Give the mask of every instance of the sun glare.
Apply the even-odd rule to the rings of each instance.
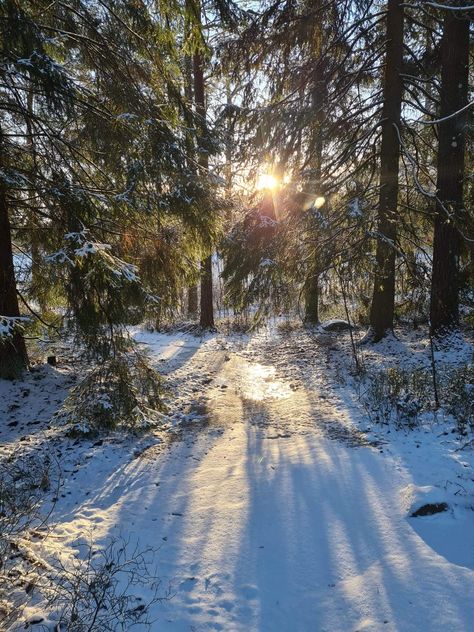
[[[322,206],[324,206],[326,199],[325,201],[325,197],[321,196],[319,196],[314,200],[314,204],[313,204],[316,209],[322,208]]]
[[[273,190],[277,188],[278,184],[278,180],[273,175],[267,174],[262,174],[258,177],[257,184],[257,190],[263,190],[268,189]]]

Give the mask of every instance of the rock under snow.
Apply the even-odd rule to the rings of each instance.
[[[348,322],[344,320],[340,319],[333,319],[331,320],[325,321],[319,326],[326,332],[340,332],[347,331],[352,328],[352,325]]]

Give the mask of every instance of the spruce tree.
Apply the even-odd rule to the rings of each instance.
[[[127,2],[116,2],[113,8],[76,0],[73,6],[23,0],[8,0],[1,5],[1,140],[2,258],[1,265],[2,300],[0,311],[2,320],[1,375],[11,376],[27,364],[19,307],[33,321],[67,327],[84,349],[103,358],[116,355],[127,341],[124,325],[135,322],[144,312],[158,320],[176,310],[179,293],[197,277],[191,261],[202,256],[204,246],[214,236],[219,204],[209,174],[196,174],[188,153],[188,129],[201,129],[202,119],[182,97],[179,87],[180,26],[185,18],[183,6],[165,7],[155,14],[145,5],[133,7]],[[19,246],[32,262],[29,281],[20,285],[14,279],[13,253]],[[40,314],[31,306],[34,300],[47,314]]]
[[[459,321],[459,301],[460,281],[459,260],[461,252],[462,232],[468,224],[466,211],[464,207],[464,181],[466,133],[466,107],[468,103],[469,55],[470,41],[470,21],[467,13],[449,10],[447,6],[443,23],[443,33],[441,43],[441,75],[439,123],[438,128],[439,141],[437,161],[437,192],[433,247],[433,263],[430,312],[430,321],[431,331],[434,336],[444,335],[456,328]]]
[[[404,31],[404,12],[403,3],[399,0],[388,0],[386,11],[386,52],[383,91],[382,136],[380,155],[380,189],[378,205],[376,263],[372,302],[370,312],[370,329],[366,339],[377,343],[389,332],[393,330],[395,295],[395,269],[397,238],[400,140],[400,120],[403,90],[402,70]]]

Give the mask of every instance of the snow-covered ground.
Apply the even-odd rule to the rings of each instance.
[[[136,439],[111,436],[96,441],[66,439],[47,426],[48,418],[61,401],[72,378],[62,366],[34,373],[14,385],[1,385],[0,417],[13,425],[0,424],[4,453],[21,444],[25,450],[39,445],[55,453],[62,469],[62,484],[50,521],[52,529],[47,538],[32,539],[25,544],[40,558],[84,554],[84,546],[103,547],[115,536],[156,551],[153,561],[161,581],[160,594],[171,597],[151,607],[152,630],[170,632],[222,630],[226,632],[469,631],[474,627],[474,493],[473,450],[463,447],[467,439],[452,433],[447,419],[430,420],[407,433],[369,423],[349,373],[348,334],[315,336],[299,330],[281,336],[267,329],[251,336],[210,335],[202,339],[186,334],[157,334],[136,330],[135,338],[148,348],[157,367],[168,376],[172,405],[169,431]],[[392,344],[395,348],[364,352],[366,365],[409,362],[419,353],[418,364],[430,361],[426,342],[415,337]],[[23,619],[35,618],[52,629],[55,616],[34,598]],[[409,515],[426,503],[447,503],[447,512],[415,518]],[[146,601],[151,593],[145,585],[132,588]],[[454,362],[462,356],[460,352],[443,359]]]

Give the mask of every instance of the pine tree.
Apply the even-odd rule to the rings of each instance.
[[[116,2],[113,9],[78,0],[73,7],[26,0],[9,0],[2,4],[2,78],[1,92],[2,150],[2,238],[7,242],[2,252],[2,282],[11,289],[1,294],[9,299],[2,309],[3,323],[20,313],[13,297],[19,292],[22,306],[34,299],[49,309],[52,318],[60,321],[59,312],[67,308],[65,322],[83,346],[103,357],[116,353],[126,323],[134,322],[144,310],[160,317],[176,309],[178,295],[197,275],[190,262],[202,253],[202,246],[213,234],[219,207],[207,173],[198,180],[189,163],[186,129],[198,128],[200,119],[182,99],[179,88],[179,26],[184,21],[183,7],[164,7],[161,14],[153,13],[144,5],[134,7],[126,2]],[[13,252],[7,245],[16,241],[33,259],[33,282],[20,287],[13,281]],[[15,331],[15,344],[2,347],[2,365],[27,363],[18,325]],[[12,351],[18,350],[18,363]]]
[[[13,379],[19,376],[28,365],[28,359],[25,342],[18,329],[21,322],[21,318],[16,289],[16,284],[13,261],[13,254],[11,238],[11,230],[7,192],[4,182],[0,180],[0,378]],[[0,168],[4,168],[4,148],[3,135],[0,127]]]
[[[227,62],[245,87],[241,90],[243,106],[235,108],[241,159],[253,172],[261,170],[263,164],[286,177],[278,197],[280,227],[278,241],[282,254],[271,259],[293,278],[292,285],[305,300],[307,322],[318,321],[319,276],[335,267],[334,255],[339,252],[356,261],[350,246],[355,243],[360,248],[362,225],[362,204],[357,203],[357,218],[348,211],[354,204],[353,193],[356,188],[359,196],[373,189],[370,164],[377,135],[373,120],[378,114],[378,101],[370,96],[376,78],[380,47],[372,43],[381,17],[370,18],[370,1],[359,10],[353,3],[276,3],[251,16],[247,29],[235,40],[226,43]],[[280,280],[273,266],[259,266],[252,274]],[[251,287],[270,288],[262,279],[261,283],[251,281]],[[226,275],[233,286],[231,266],[226,265]],[[240,260],[242,269],[247,267],[244,251]],[[258,79],[259,90],[253,82],[254,73]],[[291,264],[283,259],[291,252]],[[259,263],[253,253],[247,258]],[[232,263],[238,265],[240,259],[232,257]],[[273,296],[282,296],[276,287]],[[248,231],[244,221],[240,228]],[[239,296],[233,287],[232,295]],[[242,277],[236,272],[235,279]]]
[[[384,75],[382,125],[382,140],[380,158],[380,189],[378,206],[376,263],[373,294],[370,315],[370,329],[366,339],[377,343],[389,332],[393,330],[395,295],[395,267],[397,240],[399,172],[400,143],[399,139],[401,110],[403,89],[402,73],[404,29],[404,12],[403,3],[399,0],[388,0],[386,18],[386,35],[387,43]]]
[[[206,111],[206,100],[204,76],[203,59],[201,51],[196,50],[193,57],[194,95],[197,114],[200,120],[200,127],[201,133],[198,139],[198,161],[202,173],[206,176],[209,169],[209,162],[208,155],[204,140],[207,134]],[[215,326],[214,322],[213,289],[212,252],[210,252],[201,263],[200,302],[200,326],[204,329],[213,329]],[[198,21],[199,25],[201,21],[201,9],[198,3]]]
[[[437,162],[437,193],[433,248],[433,263],[430,313],[431,333],[436,336],[445,334],[457,327],[459,319],[459,291],[460,287],[459,266],[459,259],[461,251],[461,232],[466,225],[466,213],[463,202],[466,123],[466,108],[468,101],[469,56],[470,38],[470,22],[467,15],[447,8],[443,24],[443,34],[441,42],[441,58],[442,62],[440,96],[440,122],[438,126],[439,142]]]

